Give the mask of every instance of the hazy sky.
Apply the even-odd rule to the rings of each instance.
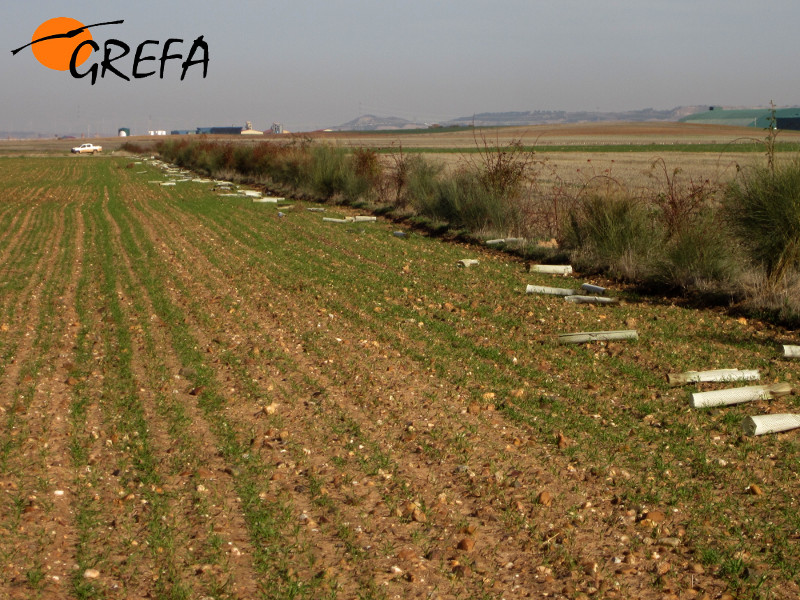
[[[31,130],[46,133],[115,133],[118,127],[129,126],[135,135],[149,129],[187,129],[199,126],[242,125],[249,119],[258,130],[278,121],[295,132],[337,125],[366,113],[435,122],[482,112],[541,110],[626,110],[698,104],[724,105],[800,104],[800,38],[800,0],[447,0],[276,0],[228,2],[195,0],[161,1],[14,1],[4,2],[0,30],[6,47],[0,60],[0,130]],[[29,42],[40,23],[58,16],[74,18],[84,24],[123,19],[125,24],[96,28],[91,33],[102,48],[79,71],[100,60],[104,41],[113,37],[130,45],[132,54],[116,63],[130,76],[136,46],[147,38],[161,42],[147,51],[160,57],[164,41],[172,37],[186,40],[170,49],[187,55],[195,37],[203,35],[209,47],[209,71],[205,80],[199,67],[190,68],[184,81],[180,82],[180,61],[170,61],[163,80],[156,76],[126,82],[109,73],[92,86],[89,80],[46,68],[35,59],[30,48],[12,57],[11,50]]]

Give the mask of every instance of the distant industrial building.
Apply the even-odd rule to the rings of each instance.
[[[122,127],[118,129],[118,137],[127,137],[131,135],[131,133],[130,128],[124,127]]]
[[[252,125],[252,121],[247,121],[245,127],[230,126],[208,127],[198,127],[192,130],[186,129],[175,129],[170,131],[170,135],[251,135],[253,136],[264,135],[264,131],[255,130]],[[269,133],[284,133],[283,126],[279,123],[273,123]]]
[[[198,127],[196,131],[198,135],[199,134],[224,135],[240,135],[243,129],[242,127],[228,126],[224,126],[222,127]]]
[[[263,132],[258,130],[253,129],[252,122],[248,121],[247,120],[245,128],[241,132],[242,135],[263,135]]]
[[[758,109],[742,109],[728,110],[709,106],[709,110],[694,114],[681,118],[679,122],[752,127],[762,129],[768,129],[771,125],[773,112],[770,108]],[[778,130],[800,130],[800,108],[782,108],[774,110],[775,126]]]

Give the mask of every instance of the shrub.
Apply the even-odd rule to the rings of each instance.
[[[144,154],[148,152],[147,148],[144,145],[128,141],[119,146],[121,150],[136,154]]]
[[[623,193],[605,194],[591,193],[572,210],[563,235],[562,245],[572,253],[573,263],[583,270],[607,272],[613,276],[631,280],[648,278],[652,275],[654,258],[663,247],[664,234],[663,229],[653,218],[653,211],[641,201]]]
[[[675,168],[670,172],[664,159],[658,158],[652,163],[650,176],[658,182],[658,188],[655,193],[652,202],[661,210],[661,218],[670,236],[679,234],[682,227],[688,222],[693,222],[709,205],[711,200],[718,191],[718,187],[708,179],[696,181],[690,177],[687,182],[680,168]]]
[[[235,171],[243,175],[253,175],[256,171],[256,160],[253,147],[241,145],[236,145],[233,154],[233,166]]]
[[[297,190],[308,186],[309,174],[309,166],[311,161],[309,152],[306,147],[296,146],[286,146],[275,158],[273,163],[269,169],[269,176],[275,181]]]
[[[525,149],[520,140],[512,141],[508,146],[503,147],[498,144],[491,146],[484,139],[483,144],[478,146],[479,164],[473,164],[483,186],[498,198],[508,198],[517,197],[527,180],[529,173],[534,161],[534,151]]]
[[[383,169],[376,151],[368,148],[357,148],[352,151],[351,160],[353,170],[357,176],[366,181],[370,187],[374,187],[378,186],[382,177]]]
[[[461,171],[453,175],[438,180],[430,203],[425,208],[428,215],[450,223],[452,227],[469,229],[473,231],[479,231],[488,227],[492,224],[491,206],[493,200],[473,172]]]
[[[413,205],[419,214],[448,223],[452,228],[463,229],[480,234],[498,233],[502,235],[518,233],[523,220],[521,206],[517,199],[498,195],[494,190],[487,188],[480,174],[471,170],[463,169],[451,175],[435,177],[429,168],[418,168],[413,171],[409,184]]]
[[[778,283],[768,279],[762,268],[745,273],[741,279],[741,284],[746,296],[744,305],[751,313],[786,325],[795,328],[800,327],[800,272],[789,270]]]
[[[725,195],[724,202],[727,219],[736,237],[755,264],[763,267],[769,280],[777,283],[787,272],[800,267],[800,158],[788,164],[771,167],[761,167],[741,172],[739,179],[728,186]]]
[[[737,265],[728,232],[720,226],[715,214],[709,207],[702,212],[697,212],[691,220],[685,222],[672,235],[666,243],[663,255],[657,259],[655,278],[656,282],[685,291],[713,292],[728,288],[735,273]]]
[[[345,188],[347,175],[346,153],[343,149],[326,146],[315,146],[311,151],[308,185],[313,192],[326,199]]]
[[[309,185],[312,191],[327,199],[340,195],[348,202],[352,202],[362,197],[369,191],[371,186],[370,180],[372,173],[357,172],[352,157],[346,149],[324,145],[311,148],[310,158]]]
[[[421,214],[431,215],[434,211],[435,197],[439,184],[438,180],[443,170],[443,165],[426,160],[422,155],[405,155],[397,173],[402,173],[404,180],[398,184],[398,193],[402,184],[403,189],[401,205],[410,204]]]

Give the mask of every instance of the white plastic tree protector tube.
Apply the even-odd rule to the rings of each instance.
[[[619,302],[616,298],[593,296],[575,295],[571,295],[564,298],[569,302],[581,304],[611,304]]]
[[[479,264],[479,261],[476,259],[462,259],[457,262],[457,266],[458,266],[462,268],[473,266]]]
[[[586,283],[581,285],[581,289],[589,293],[594,294],[604,294],[607,288]]]
[[[636,330],[621,330],[617,331],[584,332],[567,334],[559,334],[559,343],[583,343],[597,341],[606,341],[630,339],[638,339],[638,334]]]
[[[771,414],[767,415],[750,416],[744,419],[742,426],[743,431],[748,435],[756,436],[771,433],[777,433],[793,429],[800,428],[800,415],[796,414]]]
[[[668,374],[668,381],[671,386],[676,386],[690,383],[707,382],[751,381],[760,380],[760,374],[758,370],[741,370],[735,369],[722,369],[703,371],[690,371],[676,374],[672,373]]]
[[[551,274],[569,274],[573,272],[572,265],[530,265],[530,272],[546,273]]]
[[[787,383],[781,383],[777,384],[764,386],[750,386],[738,388],[705,392],[692,393],[691,406],[695,408],[721,406],[737,404],[760,400],[769,399],[779,396],[791,393],[791,386]]]
[[[790,345],[783,345],[784,352],[784,356],[792,358],[800,358],[800,346]]]
[[[575,296],[575,290],[571,289],[558,288],[545,286],[541,286],[527,285],[526,289],[526,293],[531,294],[544,294],[562,296]]]

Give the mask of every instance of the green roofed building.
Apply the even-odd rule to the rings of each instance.
[[[769,129],[772,112],[770,108],[758,109],[743,109],[727,110],[710,107],[708,111],[693,114],[680,119],[680,122],[753,127],[761,129]],[[774,110],[777,129],[800,130],[800,108],[782,108]]]

